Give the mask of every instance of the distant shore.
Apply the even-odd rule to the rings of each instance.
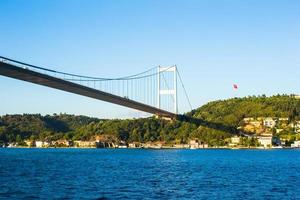
[[[131,148],[130,147],[126,148],[107,148],[87,147],[35,147],[21,146],[18,146],[14,147],[3,147],[3,149],[112,149],[110,150],[117,149],[132,149],[159,150],[219,150],[217,149],[224,150],[224,149],[231,150],[274,150],[295,149],[300,149],[300,148],[285,147],[281,148],[271,147],[272,148],[254,147],[233,147],[235,148],[229,147],[217,147],[197,148],[187,148],[169,147],[167,146],[158,148],[152,147],[146,147],[148,148],[143,147]]]

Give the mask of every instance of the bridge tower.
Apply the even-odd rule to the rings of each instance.
[[[167,96],[168,95],[172,97],[173,103],[173,107],[174,111],[172,111],[176,114],[178,114],[178,106],[177,87],[177,68],[175,64],[174,66],[170,67],[164,67],[158,66],[158,84],[157,82],[158,88],[158,92],[157,107],[160,109],[162,109],[162,105],[161,101],[163,96]],[[166,73],[170,74],[171,72],[171,79],[164,76],[164,74],[168,74]]]

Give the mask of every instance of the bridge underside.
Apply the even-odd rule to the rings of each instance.
[[[158,116],[170,118],[175,118],[176,114],[151,106],[135,101],[115,95],[98,90],[81,85],[51,76],[40,73],[19,67],[16,66],[9,63],[0,62],[0,75],[37,84],[57,89],[84,96],[104,101],[131,108],[149,113],[154,114]]]

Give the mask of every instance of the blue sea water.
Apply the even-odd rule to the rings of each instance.
[[[138,199],[300,199],[300,150],[156,150],[134,149],[0,149],[0,199],[7,199]]]

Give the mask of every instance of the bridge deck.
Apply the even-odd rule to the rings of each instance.
[[[68,81],[51,76],[33,71],[25,68],[18,67],[12,64],[0,61],[0,75],[37,84],[61,90],[80,95],[100,100],[131,108],[164,117],[175,118],[176,114],[145,104],[115,95],[98,90],[78,84]]]

